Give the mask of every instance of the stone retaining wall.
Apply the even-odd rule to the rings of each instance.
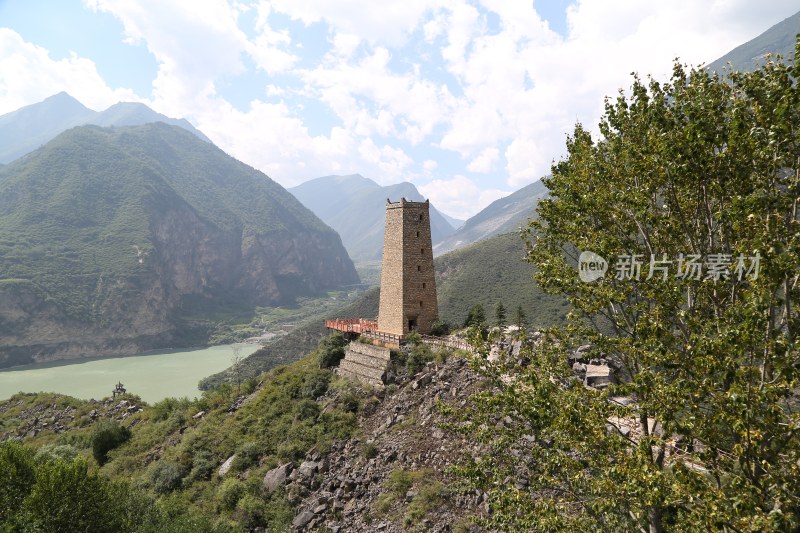
[[[356,341],[349,344],[346,349],[345,357],[340,363],[337,372],[340,376],[361,381],[377,388],[383,388],[386,369],[390,360],[390,349],[362,343]]]

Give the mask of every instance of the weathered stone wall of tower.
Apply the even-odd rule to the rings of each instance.
[[[380,331],[403,336],[413,329],[426,334],[438,317],[438,307],[433,265],[432,243],[430,229],[429,202],[410,202],[403,199],[399,202],[387,202],[383,258],[381,276],[381,288],[378,327]]]

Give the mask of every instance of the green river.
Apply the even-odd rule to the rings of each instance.
[[[121,382],[128,392],[138,395],[149,404],[170,397],[183,397],[194,398],[202,395],[196,385],[203,378],[231,366],[234,353],[232,345],[222,345],[201,349],[150,352],[136,356],[89,359],[31,365],[0,371],[0,399],[6,399],[18,392],[55,392],[87,400],[91,398],[99,399],[110,395],[117,382]],[[240,355],[245,358],[260,347],[256,344],[238,344],[241,348]]]

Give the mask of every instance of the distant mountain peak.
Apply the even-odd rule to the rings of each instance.
[[[156,122],[163,122],[181,127],[203,140],[210,143],[210,139],[184,119],[174,119],[158,113],[141,102],[119,102],[100,112],[95,112],[67,93],[62,91],[39,102],[0,116],[0,163],[7,163],[42,146],[63,132],[77,126],[92,124],[102,126],[130,126]]]
[[[382,253],[385,204],[387,197],[398,201],[402,196],[411,201],[423,201],[424,199],[413,183],[405,182],[384,186],[358,174],[344,176],[332,175],[313,179],[289,189],[303,204],[339,233],[346,248],[354,261],[369,262],[380,260]],[[431,214],[431,229],[434,242],[444,238],[455,230],[452,226],[432,205]]]

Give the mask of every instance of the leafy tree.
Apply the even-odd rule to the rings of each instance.
[[[483,306],[480,304],[475,304],[470,310],[466,319],[464,323],[464,327],[474,326],[481,327],[485,325],[486,321],[485,312]]]
[[[182,486],[182,479],[186,473],[185,467],[173,461],[162,460],[153,464],[149,472],[149,477],[154,489],[158,493],[163,494],[178,489]]]
[[[450,325],[447,321],[437,320],[433,322],[430,331],[430,335],[435,336],[447,336],[450,332]]]
[[[514,322],[517,327],[522,330],[526,323],[527,318],[522,306],[518,306],[514,316]]]
[[[129,429],[120,425],[115,421],[101,421],[96,424],[91,440],[92,454],[98,464],[103,465],[108,460],[107,453],[127,441],[131,437],[131,433]]]
[[[335,332],[321,341],[318,350],[318,358],[320,368],[330,368],[338,365],[345,355],[345,347],[347,344],[347,340],[341,332]]]
[[[6,524],[10,523],[21,507],[24,500],[35,483],[34,455],[32,451],[18,443],[12,441],[0,444],[0,524]]]
[[[498,302],[498,303],[495,309],[495,324],[498,328],[502,330],[506,325],[507,315],[506,310],[502,303],[503,302]]]
[[[772,61],[754,73],[731,73],[727,79],[676,64],[668,84],[634,78],[631,92],[607,101],[598,141],[579,124],[567,143],[568,157],[554,166],[551,178],[544,180],[552,195],[538,206],[539,219],[529,230],[529,259],[539,268],[536,278],[541,287],[567,297],[573,309],[566,326],[549,329],[523,369],[504,359],[492,364],[477,357],[472,364],[488,378],[489,389],[477,395],[459,430],[478,435],[490,452],[465,464],[461,472],[490,493],[491,526],[502,531],[555,530],[671,531],[787,531],[800,529],[800,412],[798,406],[800,359],[797,348],[800,257],[800,67]],[[588,389],[574,376],[567,356],[584,343],[618,367],[619,382],[601,390]],[[597,253],[611,265],[603,278],[582,283],[576,270],[579,250]],[[637,254],[643,259],[638,280],[625,265]],[[701,257],[701,274],[686,273],[691,254]],[[745,271],[736,267],[742,255]]]

